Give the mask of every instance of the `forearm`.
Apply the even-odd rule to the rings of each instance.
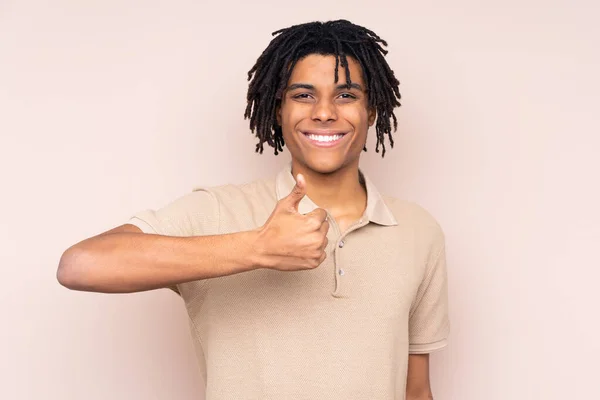
[[[68,249],[61,258],[58,273],[58,280],[65,286],[75,290],[111,293],[121,293],[136,292],[172,286],[178,283],[229,275],[259,268],[254,252],[254,232],[244,232],[224,235],[189,237],[174,237],[124,232],[98,236],[84,241]]]

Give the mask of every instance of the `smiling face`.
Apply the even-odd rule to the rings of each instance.
[[[334,84],[335,56],[312,54],[296,62],[277,113],[277,120],[282,129],[284,141],[291,154],[294,163],[299,163],[305,168],[324,174],[329,174],[348,167],[358,167],[359,157],[365,145],[368,128],[375,122],[375,111],[368,107],[366,88],[361,68],[357,61],[350,57],[348,59],[352,88],[347,88],[344,68],[338,67],[339,80]]]

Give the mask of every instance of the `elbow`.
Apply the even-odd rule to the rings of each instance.
[[[81,249],[74,246],[65,251],[62,255],[59,264],[56,275],[56,277],[60,285],[72,290],[85,290],[86,286],[85,281],[86,281],[83,273],[84,255]]]
[[[61,257],[56,274],[56,278],[59,284],[70,290],[101,293],[129,293],[138,290],[127,283],[123,276],[115,278],[115,274],[104,268],[98,266],[105,264],[106,260],[101,254],[102,252],[84,243],[75,245],[65,251]]]

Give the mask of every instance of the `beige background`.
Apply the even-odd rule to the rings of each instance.
[[[422,203],[440,220],[448,236],[453,332],[449,348],[433,357],[432,379],[437,400],[600,399],[597,377],[600,352],[598,309],[600,198],[600,103],[599,6],[593,1],[418,1],[205,2],[188,0],[0,1],[0,87],[1,261],[0,399],[197,399],[200,387],[184,311],[178,299],[166,290],[134,295],[106,295],[70,292],[58,286],[54,274],[61,251],[76,241],[119,224],[140,209],[160,206],[196,186],[244,181],[273,173],[289,156],[257,155],[244,118],[246,74],[277,28],[314,19],[347,18],[370,27],[391,43],[389,60],[401,82],[402,102],[395,148],[382,160],[374,152],[374,136],[361,164],[382,191]]]

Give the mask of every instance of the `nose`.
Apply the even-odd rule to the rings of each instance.
[[[315,121],[324,122],[333,121],[337,120],[337,111],[334,103],[328,99],[323,99],[323,98],[316,102],[313,108],[312,119]]]

